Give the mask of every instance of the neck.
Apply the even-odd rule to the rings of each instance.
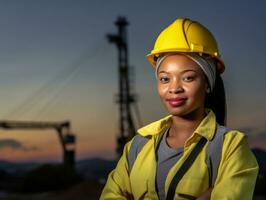
[[[171,136],[175,137],[178,135],[183,135],[187,137],[191,136],[202,120],[205,116],[205,109],[203,108],[199,108],[199,109],[193,112],[183,116],[172,116],[172,121],[171,130],[169,134]]]

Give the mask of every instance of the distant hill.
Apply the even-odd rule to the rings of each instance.
[[[256,158],[260,168],[260,172],[259,173],[264,176],[266,176],[266,151],[258,148],[256,148],[252,149],[252,150]]]
[[[265,166],[266,166],[266,151],[258,148],[256,148],[252,149],[252,150],[260,165]]]
[[[41,165],[42,164],[32,162],[18,163],[11,162],[3,160],[0,160],[0,170],[3,170],[10,174],[23,174],[28,172],[37,167]]]
[[[93,180],[105,179],[110,171],[115,168],[116,162],[113,160],[107,160],[99,158],[89,158],[91,159],[87,159],[81,160],[76,162],[76,169],[77,171],[83,178]],[[17,175],[23,175],[32,170],[46,163],[36,163],[32,162],[28,163],[17,163],[1,160],[0,161],[0,170],[6,171],[7,173]],[[51,163],[54,164],[59,164],[57,163]]]
[[[105,179],[111,170],[115,168],[116,164],[116,161],[112,160],[108,160],[97,158],[91,158],[93,159],[89,159],[78,161],[76,164],[76,168],[79,174],[83,175],[81,176],[87,179],[94,180]]]

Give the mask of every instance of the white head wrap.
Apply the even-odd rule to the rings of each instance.
[[[207,77],[211,92],[213,89],[215,84],[216,74],[216,67],[215,63],[212,59],[208,59],[201,56],[195,53],[182,53],[180,54],[184,55],[192,60],[199,65],[199,66],[203,71],[206,76]],[[157,78],[160,65],[167,56],[174,55],[170,53],[158,58],[156,65],[156,71],[155,69],[156,77]]]

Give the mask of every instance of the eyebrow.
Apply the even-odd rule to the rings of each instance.
[[[193,69],[187,69],[182,71],[179,73],[183,73],[182,74],[187,72],[192,71],[196,73],[197,71]],[[169,73],[169,72],[162,70],[161,72],[160,70],[158,74],[163,73]]]

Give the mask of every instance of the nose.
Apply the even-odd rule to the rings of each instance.
[[[169,93],[174,94],[176,94],[184,91],[184,90],[181,83],[179,82],[181,81],[176,80],[175,81],[171,81],[173,82],[171,83],[169,89]]]

